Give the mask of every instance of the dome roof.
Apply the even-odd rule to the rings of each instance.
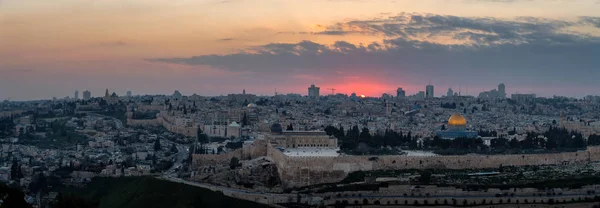
[[[256,105],[257,104],[251,103],[246,106],[249,108],[255,108],[258,106]]]
[[[448,121],[448,125],[453,126],[466,126],[466,119],[461,115],[457,113],[455,113],[450,117]]]

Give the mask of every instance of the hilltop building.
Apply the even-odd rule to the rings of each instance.
[[[334,149],[338,147],[337,138],[327,135],[325,131],[284,131],[280,123],[276,123],[271,126],[271,133],[267,137],[270,143],[277,147],[282,149],[291,148],[329,148]]]
[[[109,104],[114,104],[119,102],[119,100],[118,95],[114,92],[111,94],[110,95],[108,89],[106,89],[104,98],[103,99]]]
[[[318,98],[319,96],[320,87],[316,87],[313,83],[308,89],[308,96],[311,98]]]

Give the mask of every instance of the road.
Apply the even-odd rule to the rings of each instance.
[[[208,189],[212,191],[221,191],[224,195],[245,200],[254,201],[259,203],[266,204],[273,206],[277,203],[282,203],[289,202],[290,199],[294,199],[296,196],[296,194],[281,194],[260,192],[256,192],[240,189],[231,188],[201,183],[193,182],[177,178],[166,176],[162,176],[158,178],[160,179],[178,183],[182,183],[188,185]]]
[[[189,155],[189,150],[187,146],[182,144],[179,144],[175,143],[177,150],[178,148],[178,152],[174,157],[173,166],[168,170],[164,172],[163,171],[163,176],[170,177],[177,177],[177,172],[179,167],[180,169],[183,165],[183,161],[186,160]],[[172,145],[170,141],[166,143],[170,143],[169,146]]]

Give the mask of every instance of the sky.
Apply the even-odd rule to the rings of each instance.
[[[135,94],[172,94],[175,89],[186,95],[196,94],[211,96],[245,92],[260,95],[272,95],[276,92],[307,94],[307,88],[314,83],[321,88],[321,94],[329,94],[332,88],[338,93],[380,96],[384,93],[394,94],[399,86],[411,94],[423,91],[428,83],[435,85],[435,96],[444,96],[449,88],[476,96],[481,91],[495,89],[499,83],[505,83],[507,93],[535,93],[539,96],[560,95],[578,97],[598,94],[600,69],[600,0],[194,0],[0,0],[0,99],[24,100],[72,97],[75,90],[90,90],[93,96],[102,96],[106,88],[121,95],[130,90]]]

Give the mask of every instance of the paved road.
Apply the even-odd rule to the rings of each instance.
[[[189,155],[189,150],[187,146],[182,144],[177,144],[175,143],[178,150],[177,156],[176,154],[173,162],[173,166],[168,170],[163,173],[164,176],[171,177],[176,177],[177,173],[177,169],[182,167],[184,159],[185,161]]]
[[[266,204],[273,206],[277,203],[288,202],[290,198],[295,198],[297,194],[279,194],[273,193],[255,192],[246,190],[224,187],[207,184],[194,182],[189,181],[177,178],[166,176],[162,176],[158,178],[160,179],[178,183],[182,183],[187,185],[199,187],[207,189],[214,191],[221,191],[224,195],[241,199],[246,200],[254,201],[259,203]]]

